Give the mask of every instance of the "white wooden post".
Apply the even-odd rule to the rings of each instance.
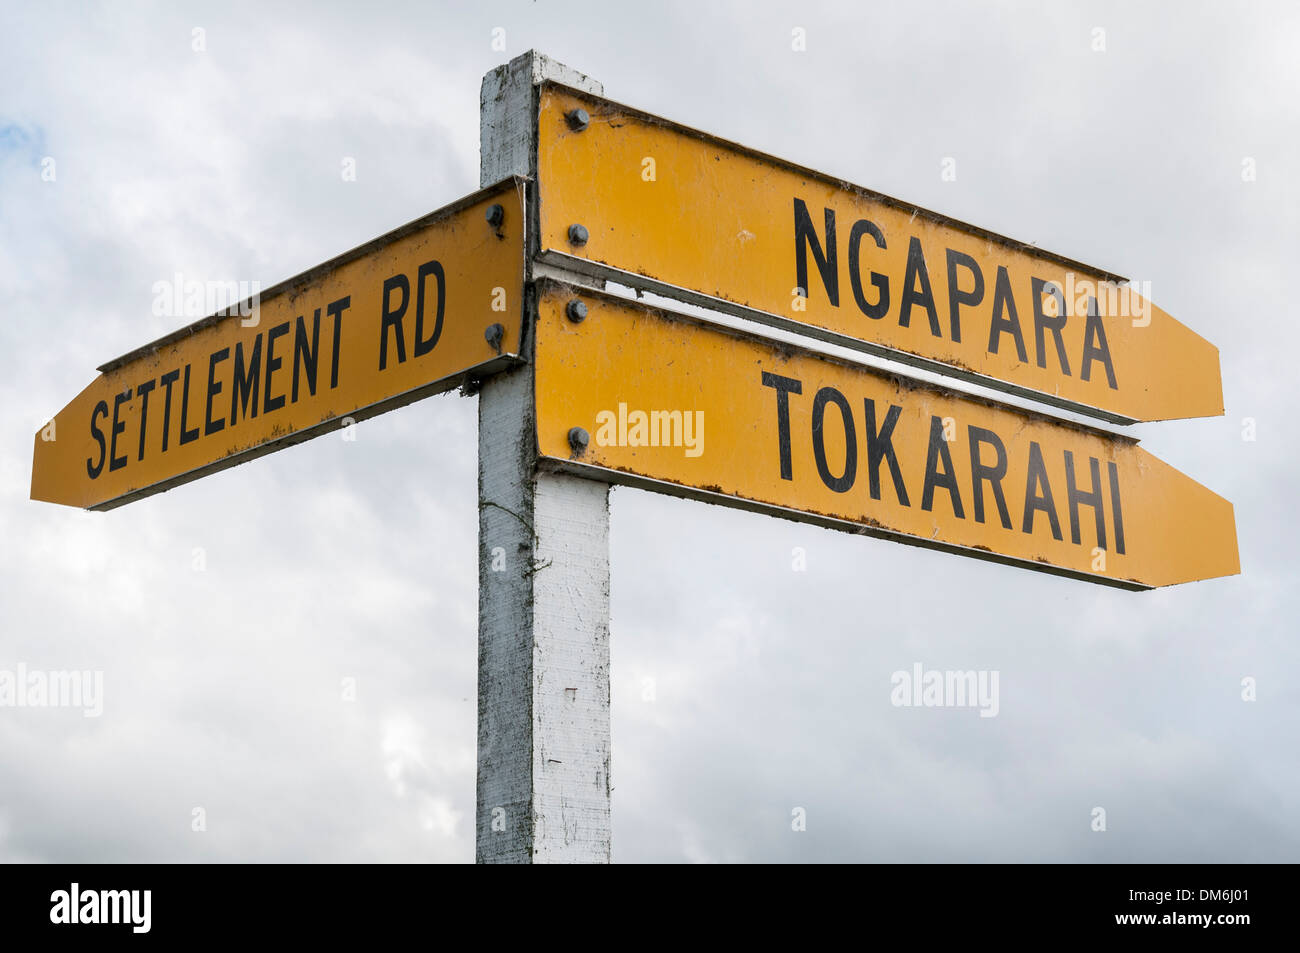
[[[608,484],[537,470],[533,410],[533,369],[531,364],[488,379],[479,393],[479,649],[476,861],[481,862],[609,862],[610,856],[609,517]],[[481,184],[491,184],[511,175],[534,177],[538,83],[548,78],[601,95],[602,85],[531,50],[484,76],[481,99]],[[523,354],[533,351],[529,319]],[[530,223],[537,220],[529,194]]]

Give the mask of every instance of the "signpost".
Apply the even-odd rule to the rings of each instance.
[[[612,296],[582,283],[608,278],[833,343],[875,353],[1119,423],[1223,413],[1216,349],[1106,273],[602,100],[600,83],[531,51],[484,76],[481,105],[481,191],[277,286],[246,306],[216,314],[115,360],[35,438],[31,498],[105,511],[471,380],[479,389],[479,652],[476,858],[483,863],[610,860],[609,484],[622,483],[1122,588],[1143,589],[1239,572],[1232,505],[1118,435],[902,378]]]
[[[541,260],[597,278],[606,278],[1117,423],[1223,414],[1218,349],[1106,272],[599,98],[552,84],[540,90],[538,151]]]
[[[539,453],[563,469],[611,482],[633,485],[1123,588],[1144,589],[1239,572],[1232,505],[1136,446],[1136,441],[946,391],[688,319],[590,290],[546,283],[540,292],[535,361]]]
[[[105,511],[456,386],[470,376],[489,374],[518,360],[523,308],[524,209],[522,180],[509,180],[442,209],[269,289],[256,301],[207,318],[100,367],[102,374],[54,418],[54,426],[35,435],[31,496],[39,500]]]

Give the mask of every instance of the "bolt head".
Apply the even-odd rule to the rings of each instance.
[[[576,223],[570,225],[568,229],[568,239],[571,244],[580,246],[586,244],[589,238],[589,234],[587,228],[580,224]]]
[[[588,446],[590,439],[588,432],[584,429],[580,427],[572,427],[568,434],[568,440],[571,447],[576,453],[581,454]]]
[[[573,299],[567,303],[565,313],[569,320],[574,323],[580,323],[587,317],[587,306],[581,300]]]
[[[484,334],[485,340],[494,348],[499,350],[504,337],[505,330],[503,325],[499,323],[495,323],[486,328]]]
[[[586,110],[581,108],[576,108],[566,113],[565,117],[569,127],[575,131],[581,131],[586,129],[590,122],[590,117]]]
[[[486,211],[485,217],[488,224],[494,228],[498,228],[503,224],[505,216],[505,210],[501,204],[492,204]]]

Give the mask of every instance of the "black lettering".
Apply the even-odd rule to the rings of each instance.
[[[876,427],[875,401],[865,397],[864,402],[869,489],[871,497],[876,500],[881,500],[880,475],[880,466],[883,460],[888,463],[897,497],[902,506],[910,506],[897,456],[892,441],[894,430],[903,409],[897,405],[890,406],[878,431]]]
[[[1097,544],[1103,551],[1106,547],[1106,534],[1105,530],[1100,465],[1097,458],[1089,456],[1089,465],[1092,484],[1092,491],[1085,493],[1080,491],[1076,484],[1073,453],[1067,449],[1064,453],[1071,535],[1071,542],[1078,545],[1081,540],[1079,520],[1079,507],[1081,503],[1094,509]]]
[[[399,364],[406,360],[405,354],[404,335],[401,322],[409,302],[409,283],[405,275],[399,274],[385,280],[382,293],[383,307],[381,318],[381,340],[379,370],[385,370],[387,363],[388,329],[392,327],[395,334],[397,357]],[[401,304],[396,310],[391,307],[390,297],[393,290],[401,290]]]
[[[934,491],[937,486],[948,489],[955,517],[964,519],[964,508],[960,497],[958,484],[947,443],[943,438],[943,424],[941,418],[932,415],[925,478],[923,489],[922,510],[932,511]],[[943,468],[941,472],[937,466],[942,458]]]
[[[999,266],[996,275],[988,351],[991,355],[999,352],[1000,336],[1005,333],[1011,334],[1015,343],[1019,360],[1027,363],[1027,353],[1007,270],[1005,266]]]
[[[1059,523],[1055,509],[1053,497],[1040,446],[1037,442],[1031,441],[1029,447],[1025,501],[1022,525],[1022,533],[1033,534],[1034,513],[1041,510],[1047,513],[1053,538],[1060,541],[1062,537]]]
[[[946,252],[947,275],[951,338],[953,342],[961,342],[959,307],[963,304],[975,306],[981,303],[984,295],[984,278],[976,260],[969,255],[949,248]],[[958,267],[966,268],[974,278],[973,287],[970,291],[961,291],[959,287]]]
[[[230,351],[229,347],[225,347],[210,355],[208,383],[205,413],[205,424],[204,431],[205,435],[212,435],[223,429],[226,422],[223,416],[215,422],[212,417],[213,399],[222,389],[222,384],[215,381],[215,368],[217,364],[229,358]]]
[[[887,312],[889,304],[889,290],[887,276],[871,271],[871,282],[878,290],[876,303],[872,304],[867,302],[862,285],[860,253],[860,243],[864,234],[870,234],[878,249],[886,249],[886,244],[882,232],[874,223],[864,219],[856,221],[850,233],[848,249],[848,262],[851,285],[857,305],[864,315],[872,319],[882,319]]]
[[[807,255],[810,247],[831,306],[839,307],[838,283],[838,266],[834,210],[829,208],[824,209],[826,240],[824,253],[813,225],[806,205],[802,199],[794,198],[794,220],[796,252],[796,283],[806,297],[812,296],[808,281]]]
[[[1008,462],[1004,444],[994,431],[970,425],[968,431],[972,477],[973,509],[975,521],[985,523],[983,484],[986,480],[990,485],[1002,525],[1009,530],[1013,526],[1005,500],[1001,483],[1007,472]],[[980,445],[988,445],[994,448],[996,459],[992,465],[982,463]]]
[[[107,452],[105,436],[99,426],[98,420],[101,415],[107,418],[109,412],[107,403],[101,399],[94,407],[90,424],[90,431],[92,436],[99,448],[99,456],[98,463],[94,463],[91,458],[87,458],[87,472],[90,479],[97,479],[103,469]]]
[[[899,324],[903,327],[910,327],[911,311],[913,304],[921,304],[927,312],[932,335],[938,337],[942,336],[928,272],[919,238],[913,236],[910,240],[900,308]]]
[[[132,390],[128,387],[125,391],[114,396],[112,425],[110,434],[109,467],[110,473],[126,466],[128,461],[125,455],[118,457],[116,453],[117,436],[125,431],[125,421],[119,420],[120,410],[121,405],[132,398]]]
[[[777,394],[778,438],[781,479],[792,480],[792,466],[789,409],[789,393],[802,394],[801,381],[764,371],[761,375],[762,385],[775,388]]]
[[[183,382],[183,390],[180,427],[180,444],[184,445],[197,439],[200,434],[199,428],[186,429],[188,415],[191,369],[191,365],[187,363],[184,369]]]
[[[331,303],[327,306],[327,312],[333,319],[332,355],[331,362],[331,389],[337,388],[338,384],[340,357],[341,331],[341,322],[342,312],[350,307],[350,296],[346,296]]]
[[[1108,470],[1110,487],[1115,538],[1115,552],[1121,555],[1125,555],[1125,544],[1120,492],[1119,472],[1116,462],[1110,461],[1108,465]]]
[[[170,417],[172,401],[172,390],[174,383],[181,377],[178,369],[163,374],[160,380],[165,390],[165,397],[163,427],[162,431],[161,452],[166,452],[168,448],[170,425]]]
[[[1080,378],[1089,382],[1092,362],[1098,360],[1103,363],[1110,389],[1117,389],[1117,383],[1102,320],[1099,315],[1098,303],[1096,297],[1088,297],[1087,320],[1081,362]]]
[[[1054,339],[1061,369],[1063,374],[1070,377],[1070,372],[1062,332],[1068,318],[1064,297],[1059,287],[1052,283],[1039,278],[1031,278],[1034,317],[1037,367],[1046,368],[1045,331],[1051,331]],[[1044,308],[1044,294],[1050,295],[1057,303],[1057,315],[1053,317],[1046,315]]]
[[[286,335],[289,331],[291,324],[287,321],[270,329],[267,333],[266,343],[265,382],[263,390],[263,414],[270,413],[283,407],[286,402],[285,395],[272,396],[273,373],[281,367],[283,359],[274,355],[274,346],[276,338]]]
[[[831,387],[822,387],[815,396],[812,412],[812,437],[815,460],[820,477],[828,488],[838,493],[847,492],[855,483],[857,464],[856,432],[849,403],[842,393]],[[836,478],[830,471],[826,457],[824,427],[823,429],[826,403],[834,403],[840,411],[845,435],[845,467],[842,475]]]
[[[251,402],[251,417],[256,418],[259,407],[258,395],[261,367],[262,336],[260,332],[256,337],[247,362],[245,364],[243,342],[237,342],[234,359],[230,424],[234,426],[241,410],[245,419],[249,419]]]
[[[316,308],[314,313],[311,340],[309,345],[304,316],[297,316],[295,339],[293,371],[291,394],[291,402],[298,402],[300,370],[304,371],[310,395],[315,396],[319,358],[320,309]]]
[[[143,459],[145,447],[148,401],[149,394],[156,387],[155,380],[151,379],[137,387],[136,396],[142,398],[140,417],[140,435],[138,451],[138,461]]]
[[[416,337],[413,352],[417,358],[433,350],[439,339],[443,328],[445,300],[445,277],[443,268],[438,261],[432,260],[420,266],[417,275],[417,309],[415,333]],[[429,274],[437,278],[437,299],[435,324],[429,340],[423,339],[423,330],[425,303],[425,283]]]

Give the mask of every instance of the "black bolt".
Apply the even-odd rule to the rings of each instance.
[[[584,302],[577,299],[573,299],[567,303],[565,312],[570,321],[574,323],[580,323],[587,317],[587,307]]]
[[[584,429],[580,427],[572,427],[568,434],[568,440],[571,447],[577,455],[584,452],[588,445],[590,438],[588,432]]]
[[[576,223],[570,225],[568,231],[568,239],[571,244],[580,246],[586,244],[589,238],[589,233],[585,226]]]
[[[505,216],[505,211],[502,205],[498,204],[492,204],[486,211],[486,220],[488,224],[494,228],[498,228],[503,224]]]
[[[590,116],[583,108],[576,108],[566,113],[565,117],[569,126],[575,131],[581,131],[586,129],[590,121]]]
[[[505,331],[504,326],[498,322],[487,327],[484,335],[486,340],[493,349],[500,353]]]

